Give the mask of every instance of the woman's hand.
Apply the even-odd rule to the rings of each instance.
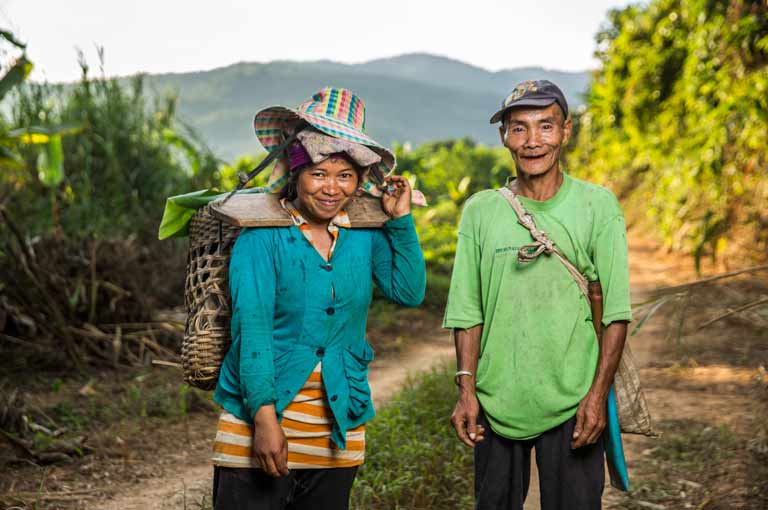
[[[282,429],[278,423],[274,405],[267,405],[259,408],[254,417],[253,438],[253,445],[252,452],[254,457],[264,471],[271,476],[278,477],[288,474],[287,460],[288,452],[287,440]]]
[[[411,187],[409,181],[405,178],[401,176],[390,175],[384,179],[387,186],[382,195],[382,206],[384,211],[390,218],[395,219],[406,215],[410,213],[411,201]]]

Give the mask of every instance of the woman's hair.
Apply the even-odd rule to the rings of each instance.
[[[314,166],[311,162],[290,171],[288,181],[281,191],[280,196],[281,199],[285,198],[289,201],[294,201],[297,197],[297,185],[300,174],[304,171]],[[363,178],[366,170],[367,169],[359,165],[345,154],[344,153],[341,153],[330,156],[330,158],[342,158],[351,164],[357,175],[359,183]]]

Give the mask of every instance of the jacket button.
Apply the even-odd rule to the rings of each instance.
[[[338,399],[338,396],[337,395],[333,395],[330,400],[334,402]]]
[[[329,315],[333,315],[335,313],[335,309],[333,307],[329,307],[325,310],[328,316]]]
[[[331,271],[333,267],[332,264],[328,263],[321,266],[321,267],[327,271]]]
[[[316,351],[316,355],[320,357],[322,357],[323,356],[325,352],[324,348],[318,348]]]

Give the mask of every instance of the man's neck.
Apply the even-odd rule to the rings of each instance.
[[[558,168],[539,176],[532,176],[519,171],[513,185],[513,189],[518,195],[538,201],[545,201],[555,196],[563,182],[563,174]]]

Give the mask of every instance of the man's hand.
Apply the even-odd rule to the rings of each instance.
[[[458,400],[451,417],[451,422],[456,432],[459,439],[467,445],[474,448],[476,444],[484,439],[484,434],[485,430],[483,426],[477,424],[477,419],[480,409],[476,394],[473,390],[462,389],[460,391]]]
[[[576,416],[576,423],[573,435],[572,448],[576,449],[584,445],[596,443],[606,426],[607,420],[607,399],[623,350],[627,332],[627,321],[616,321],[609,324],[598,339],[600,348],[596,372],[590,390],[580,402]]]
[[[264,471],[271,476],[278,477],[288,474],[287,460],[288,452],[287,442],[284,433],[277,420],[274,405],[267,405],[259,408],[254,417],[253,440],[253,455]]]
[[[576,449],[586,445],[596,443],[606,426],[607,420],[607,395],[600,394],[591,388],[584,398],[580,402],[576,415],[576,421],[571,445],[572,449]]]

